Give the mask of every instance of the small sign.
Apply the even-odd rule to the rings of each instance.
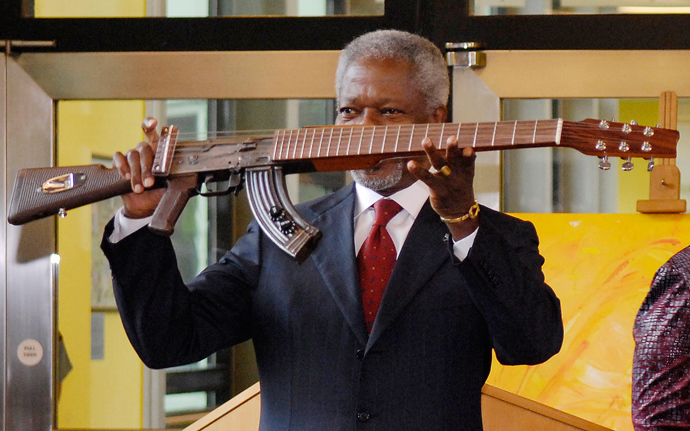
[[[21,363],[27,366],[34,366],[38,364],[41,360],[43,356],[43,349],[41,344],[37,340],[33,339],[26,339],[19,345],[17,353],[19,359]]]

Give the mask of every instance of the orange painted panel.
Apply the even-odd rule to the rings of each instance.
[[[495,361],[487,383],[616,430],[632,430],[630,415],[632,360],[634,345],[632,329],[636,314],[647,293],[655,271],[674,254],[690,244],[690,215],[594,214],[517,214],[520,218],[532,221],[536,227],[541,241],[540,250],[545,259],[544,271],[547,281],[561,300],[565,334],[562,351],[545,363],[537,366],[502,366]]]

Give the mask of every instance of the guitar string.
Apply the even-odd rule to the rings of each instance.
[[[607,134],[618,140],[636,140],[641,142],[654,140],[654,134],[650,137],[644,135],[642,131],[634,131],[627,134],[618,130],[603,130],[595,125],[569,124],[561,130],[561,136],[581,136],[576,132],[585,131],[593,132],[597,134]],[[273,138],[273,134],[263,134],[252,132],[243,131],[241,132],[220,132],[215,136],[206,139],[190,140],[183,140],[189,137],[198,137],[198,134],[191,132],[177,134],[178,145],[192,145],[197,146],[204,141],[212,145],[214,140],[244,136],[252,139]],[[494,132],[502,127],[513,128],[513,122],[501,122],[496,126],[491,123],[480,123],[476,129],[480,135],[489,134],[493,136]],[[413,125],[391,126],[399,128],[398,141],[404,141],[408,138],[416,135],[424,137],[424,134],[417,131],[410,133],[406,129]],[[341,127],[336,126],[316,129],[315,133],[309,134],[310,129],[278,129],[274,132],[306,131],[303,135],[311,139],[323,129],[337,129]],[[532,126],[522,128],[530,130],[521,131],[520,127],[504,135],[499,136],[496,140],[504,139],[511,140],[514,136],[532,132]],[[536,134],[540,136],[553,135],[556,127],[552,125],[540,126]],[[440,134],[435,129],[443,128],[445,123],[430,124],[431,135],[435,137]],[[362,134],[369,137],[374,127],[364,125]],[[474,135],[475,127],[460,131],[460,135]],[[374,130],[374,138],[385,136],[387,132],[383,130]],[[443,134],[447,136],[456,135],[450,126]],[[651,129],[655,131],[667,129]],[[242,143],[238,141],[231,144]],[[456,123],[466,125],[468,123]],[[396,141],[392,138],[391,142]]]
[[[485,134],[490,133],[494,135],[495,131],[503,127],[513,127],[515,131],[491,140],[494,146],[511,148],[517,145],[525,145],[531,142],[520,139],[515,145],[515,137],[525,135],[521,129],[532,129],[532,121],[519,121],[521,127],[514,126],[515,122],[503,122],[495,123],[475,123],[477,127],[468,127],[460,131],[462,123],[453,124],[449,128],[447,136],[457,135],[460,146],[476,146],[474,135],[480,136],[481,147],[486,140]],[[658,139],[644,135],[643,131],[645,130],[643,126],[636,126],[639,130],[626,134],[621,130],[610,129],[602,130],[598,124],[586,123],[568,122],[561,132],[561,137],[582,140],[588,136],[580,136],[579,131],[590,132],[601,135],[607,133],[613,137],[606,139],[615,143],[624,141],[630,144],[638,144],[653,141],[653,146],[658,144]],[[304,142],[288,142],[288,147],[292,145],[298,146],[306,145],[306,139],[313,139],[320,129],[322,136],[325,129],[331,129],[330,137],[335,127],[325,127],[323,128],[279,129],[274,133],[287,132],[298,130],[305,130],[304,137]],[[539,125],[535,137],[534,141],[542,141],[554,135],[555,124],[559,120],[540,120],[544,125]],[[400,125],[398,129],[398,138],[393,143],[410,140],[416,146],[421,146],[421,136],[417,136],[419,144],[414,143],[416,133],[405,129],[412,129],[411,125]],[[213,143],[213,139],[223,139],[223,136],[199,141],[186,141],[178,142],[176,146],[182,148],[189,146],[198,148],[202,142],[206,145],[232,145],[241,144],[241,142]],[[356,133],[361,137],[366,136],[378,141],[383,134],[382,150],[388,146],[385,139],[387,131],[375,130],[375,127],[365,127],[362,133]],[[252,131],[243,131],[237,134],[233,132],[227,137],[244,136],[272,139],[274,135],[264,135],[258,136]],[[429,125],[432,133],[428,133],[435,138],[439,135],[435,129],[445,129],[446,122]],[[446,146],[442,133],[438,138],[441,143],[440,150]],[[186,133],[178,133],[177,137],[178,141],[181,136],[192,135],[196,136],[196,134]],[[473,139],[463,139],[467,134],[473,134]],[[458,127],[457,133],[452,133],[453,125]],[[377,152],[371,152],[366,154],[377,154]],[[566,148],[573,145],[565,144]],[[311,129],[315,131],[310,134]]]

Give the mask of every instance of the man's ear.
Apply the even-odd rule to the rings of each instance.
[[[430,122],[433,123],[441,123],[446,121],[447,117],[447,107],[445,106],[441,106],[437,108],[436,108],[430,117]]]

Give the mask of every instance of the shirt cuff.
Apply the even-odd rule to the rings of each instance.
[[[126,217],[123,213],[123,208],[121,207],[116,213],[114,217],[114,222],[113,231],[108,240],[112,243],[116,243],[145,226],[149,224],[153,217],[151,215],[150,217],[134,219]]]
[[[467,257],[476,237],[478,231],[478,227],[469,235],[457,241],[453,241],[453,254],[462,262]]]

